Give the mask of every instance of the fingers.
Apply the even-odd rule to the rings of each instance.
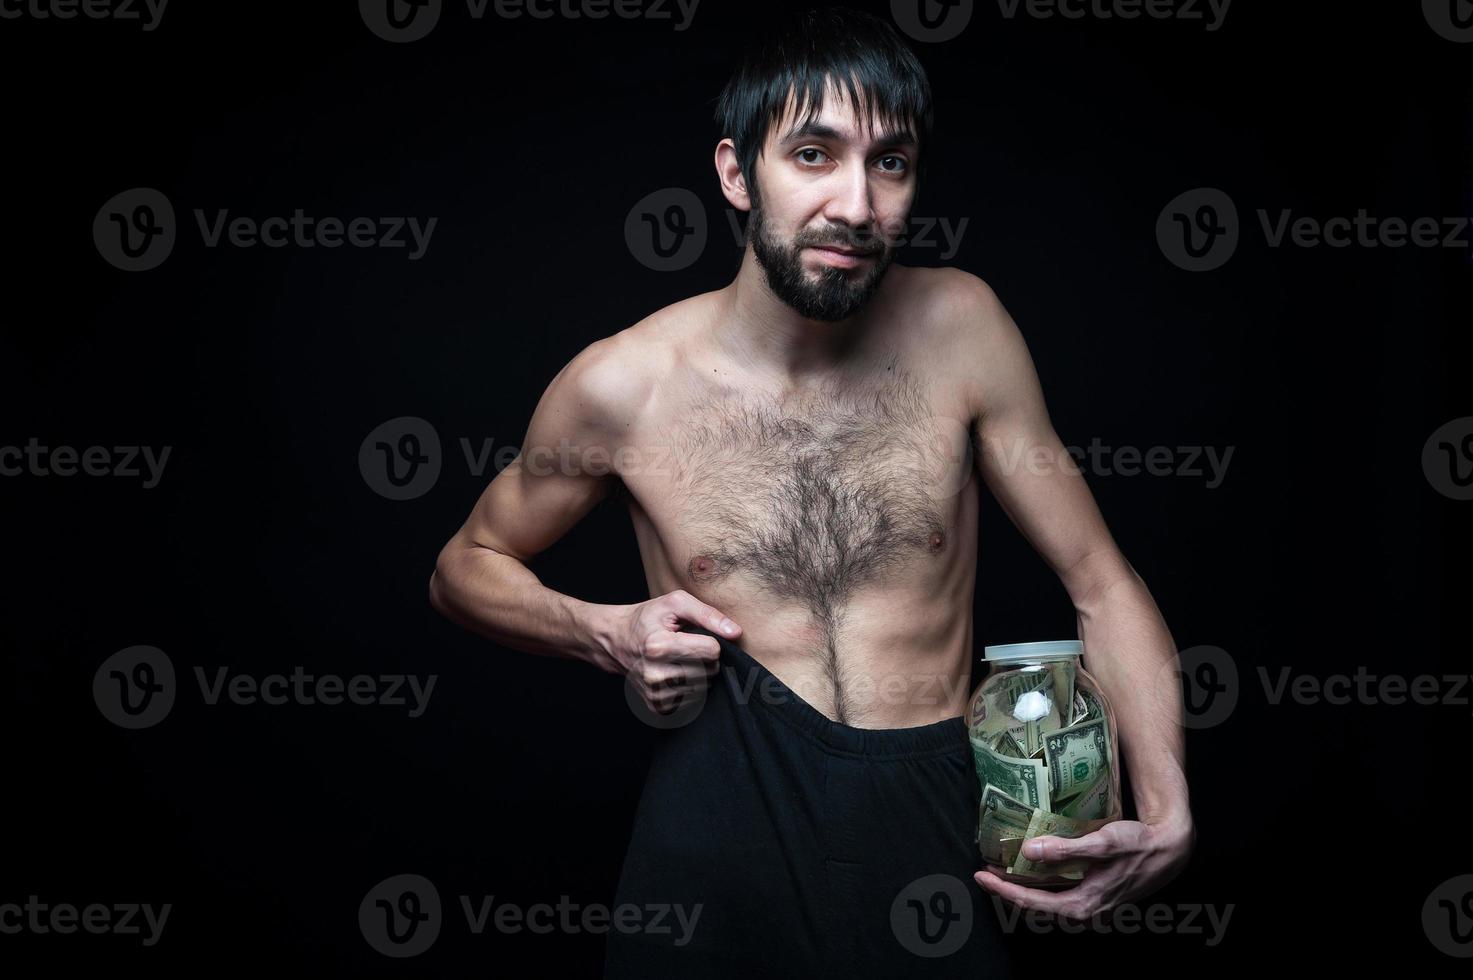
[[[667,596],[671,603],[671,610],[682,620],[697,624],[717,634],[730,638],[734,638],[740,635],[742,629],[722,612],[694,597],[684,590],[676,590]]]
[[[1093,913],[1095,901],[1083,885],[1058,892],[1029,887],[1009,882],[988,870],[978,872],[973,876],[980,886],[1025,910],[1051,914],[1076,922],[1084,921]]]
[[[1040,836],[1025,842],[1022,849],[1022,855],[1030,860],[1049,863],[1078,859],[1098,861],[1117,857],[1132,849],[1110,824],[1104,828],[1076,838],[1066,838],[1055,836]]]
[[[644,642],[641,650],[629,672],[639,692],[641,698],[650,709],[660,714],[672,713],[694,697],[703,695],[711,677],[720,666],[720,645],[714,637],[697,634],[684,634],[662,629],[651,634]]]

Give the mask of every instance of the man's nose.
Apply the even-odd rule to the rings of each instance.
[[[863,167],[851,167],[834,176],[837,184],[826,211],[826,216],[833,222],[848,225],[851,234],[860,234],[874,223],[868,175]]]

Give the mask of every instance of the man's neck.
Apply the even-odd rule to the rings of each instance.
[[[842,321],[822,321],[805,318],[773,293],[766,281],[766,276],[749,245],[735,280],[722,291],[723,313],[713,327],[714,338],[721,350],[741,365],[784,382],[799,383],[825,376],[843,366],[865,324],[864,310]]]

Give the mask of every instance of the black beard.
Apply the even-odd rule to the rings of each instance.
[[[756,260],[763,270],[769,287],[777,297],[807,319],[830,322],[846,319],[864,307],[876,291],[894,255],[894,249],[882,246],[869,273],[861,279],[853,280],[851,271],[829,266],[824,267],[817,282],[810,281],[801,263],[799,246],[772,241],[768,237],[761,206],[754,204],[751,220],[750,235]],[[820,243],[804,240],[803,245]]]

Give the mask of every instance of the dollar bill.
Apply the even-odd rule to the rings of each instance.
[[[996,741],[993,745],[994,750],[1000,755],[1018,758],[1025,758],[1027,754],[1010,731],[1005,731],[999,734]]]
[[[989,783],[1030,807],[1048,807],[1049,801],[1047,770],[1044,761],[1039,759],[1006,757],[992,750],[982,738],[969,734],[977,775],[984,789]]]
[[[1080,792],[1068,800],[1056,802],[1051,809],[1061,816],[1084,820],[1103,818],[1109,814],[1111,801],[1111,772],[1107,769],[1098,774],[1093,781]]]
[[[1015,860],[1032,818],[1033,809],[989,783],[984,788],[979,809],[978,842],[981,854],[987,862],[1005,868]]]
[[[1087,720],[1089,707],[1082,691],[1076,689],[1071,707],[1068,726],[1072,726],[1082,721]]]
[[[1101,773],[1108,769],[1110,758],[1108,743],[1109,735],[1105,718],[1088,721],[1047,734],[1044,738],[1044,752],[1051,798],[1065,799],[1079,794]]]
[[[1104,819],[1094,820],[1078,820],[1056,814],[1041,808],[1034,808],[1025,836],[1025,841],[1042,836],[1077,838],[1092,832],[1110,821]],[[1088,865],[1088,860],[1078,859],[1049,863],[1038,862],[1024,857],[1020,851],[1018,856],[1006,870],[1010,873],[1022,876],[1045,877],[1055,876],[1077,880],[1081,878]]]
[[[1101,704],[1099,695],[1094,691],[1082,687],[1078,692],[1086,705],[1085,717],[1089,720],[1101,719],[1105,717],[1104,710]]]

